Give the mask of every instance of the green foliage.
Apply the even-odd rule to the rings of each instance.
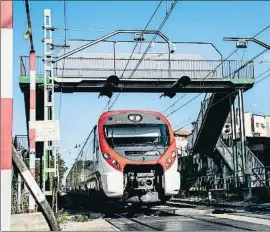
[[[64,210],[60,210],[56,215],[57,222],[60,224],[62,224],[68,221],[69,220],[68,218],[69,214],[65,211]]]
[[[77,215],[73,217],[72,220],[72,221],[79,222],[85,222],[89,220],[89,218],[85,215]]]
[[[59,183],[61,183],[63,179],[65,172],[69,169],[66,166],[66,165],[65,161],[61,158],[61,154],[58,154],[58,160],[59,176]],[[50,165],[52,168],[54,164],[54,160],[53,156],[50,160]],[[53,175],[52,176],[53,178]]]
[[[12,172],[12,213],[23,213],[28,211],[28,194],[26,194],[26,186],[23,180],[22,179],[21,190],[22,190],[21,197],[21,205],[18,205],[18,177],[19,173],[17,169],[13,167]],[[59,186],[61,189],[61,185],[64,175],[68,168],[67,168],[64,160],[62,159],[60,154],[58,154],[59,160],[58,159],[59,169]],[[41,186],[40,180],[40,176],[43,171],[43,165],[41,160],[36,160],[35,165],[35,179],[38,185]],[[29,156],[28,151],[24,151],[24,155],[23,155],[26,166],[29,167]],[[47,184],[52,183],[53,173],[50,173],[50,182]],[[51,161],[50,164],[52,168],[54,164],[53,162],[53,158],[50,158]]]
[[[61,158],[61,155],[59,155],[59,162],[58,160],[59,164],[59,181],[61,184],[65,173],[68,169],[66,166],[66,165],[65,161]]]

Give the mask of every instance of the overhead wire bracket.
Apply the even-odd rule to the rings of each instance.
[[[104,96],[104,95],[110,98],[112,97],[113,91],[119,84],[119,77],[115,75],[112,75],[108,77],[105,82],[100,93],[98,99],[100,96]]]
[[[160,97],[160,98],[163,97],[169,96],[167,97],[173,98],[176,94],[178,88],[182,88],[186,86],[190,83],[191,80],[190,77],[186,76],[183,76],[179,78],[172,86],[169,90],[163,93]]]

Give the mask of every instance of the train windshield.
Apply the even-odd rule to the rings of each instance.
[[[169,142],[169,131],[167,125],[163,124],[143,124],[129,125],[131,124],[124,125],[120,125],[111,125],[105,126],[105,136],[108,143],[110,147],[136,146],[151,146],[153,145],[158,146],[167,147]]]

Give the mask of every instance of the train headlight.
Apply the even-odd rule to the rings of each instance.
[[[109,154],[105,153],[103,154],[105,155],[103,155],[105,159],[110,159],[111,158]]]
[[[140,181],[140,186],[144,186],[145,185],[145,181],[143,180]]]
[[[115,160],[113,160],[112,162],[118,169],[120,166],[120,164]]]
[[[175,158],[176,156],[176,152],[172,152],[172,158]]]
[[[134,122],[138,122],[142,120],[142,116],[137,114],[130,114],[129,116],[128,114],[128,119]]]
[[[172,161],[169,157],[166,161],[166,166],[169,166],[172,162]]]

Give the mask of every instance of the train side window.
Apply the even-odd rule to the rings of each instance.
[[[97,154],[99,151],[99,147],[98,140],[96,140],[96,150]]]
[[[96,126],[95,131],[94,135],[95,133],[94,142],[94,148],[95,162],[98,163],[99,159],[99,149],[98,138],[97,131],[97,127]]]
[[[99,146],[97,136],[96,138],[96,160],[98,163],[99,159]]]

